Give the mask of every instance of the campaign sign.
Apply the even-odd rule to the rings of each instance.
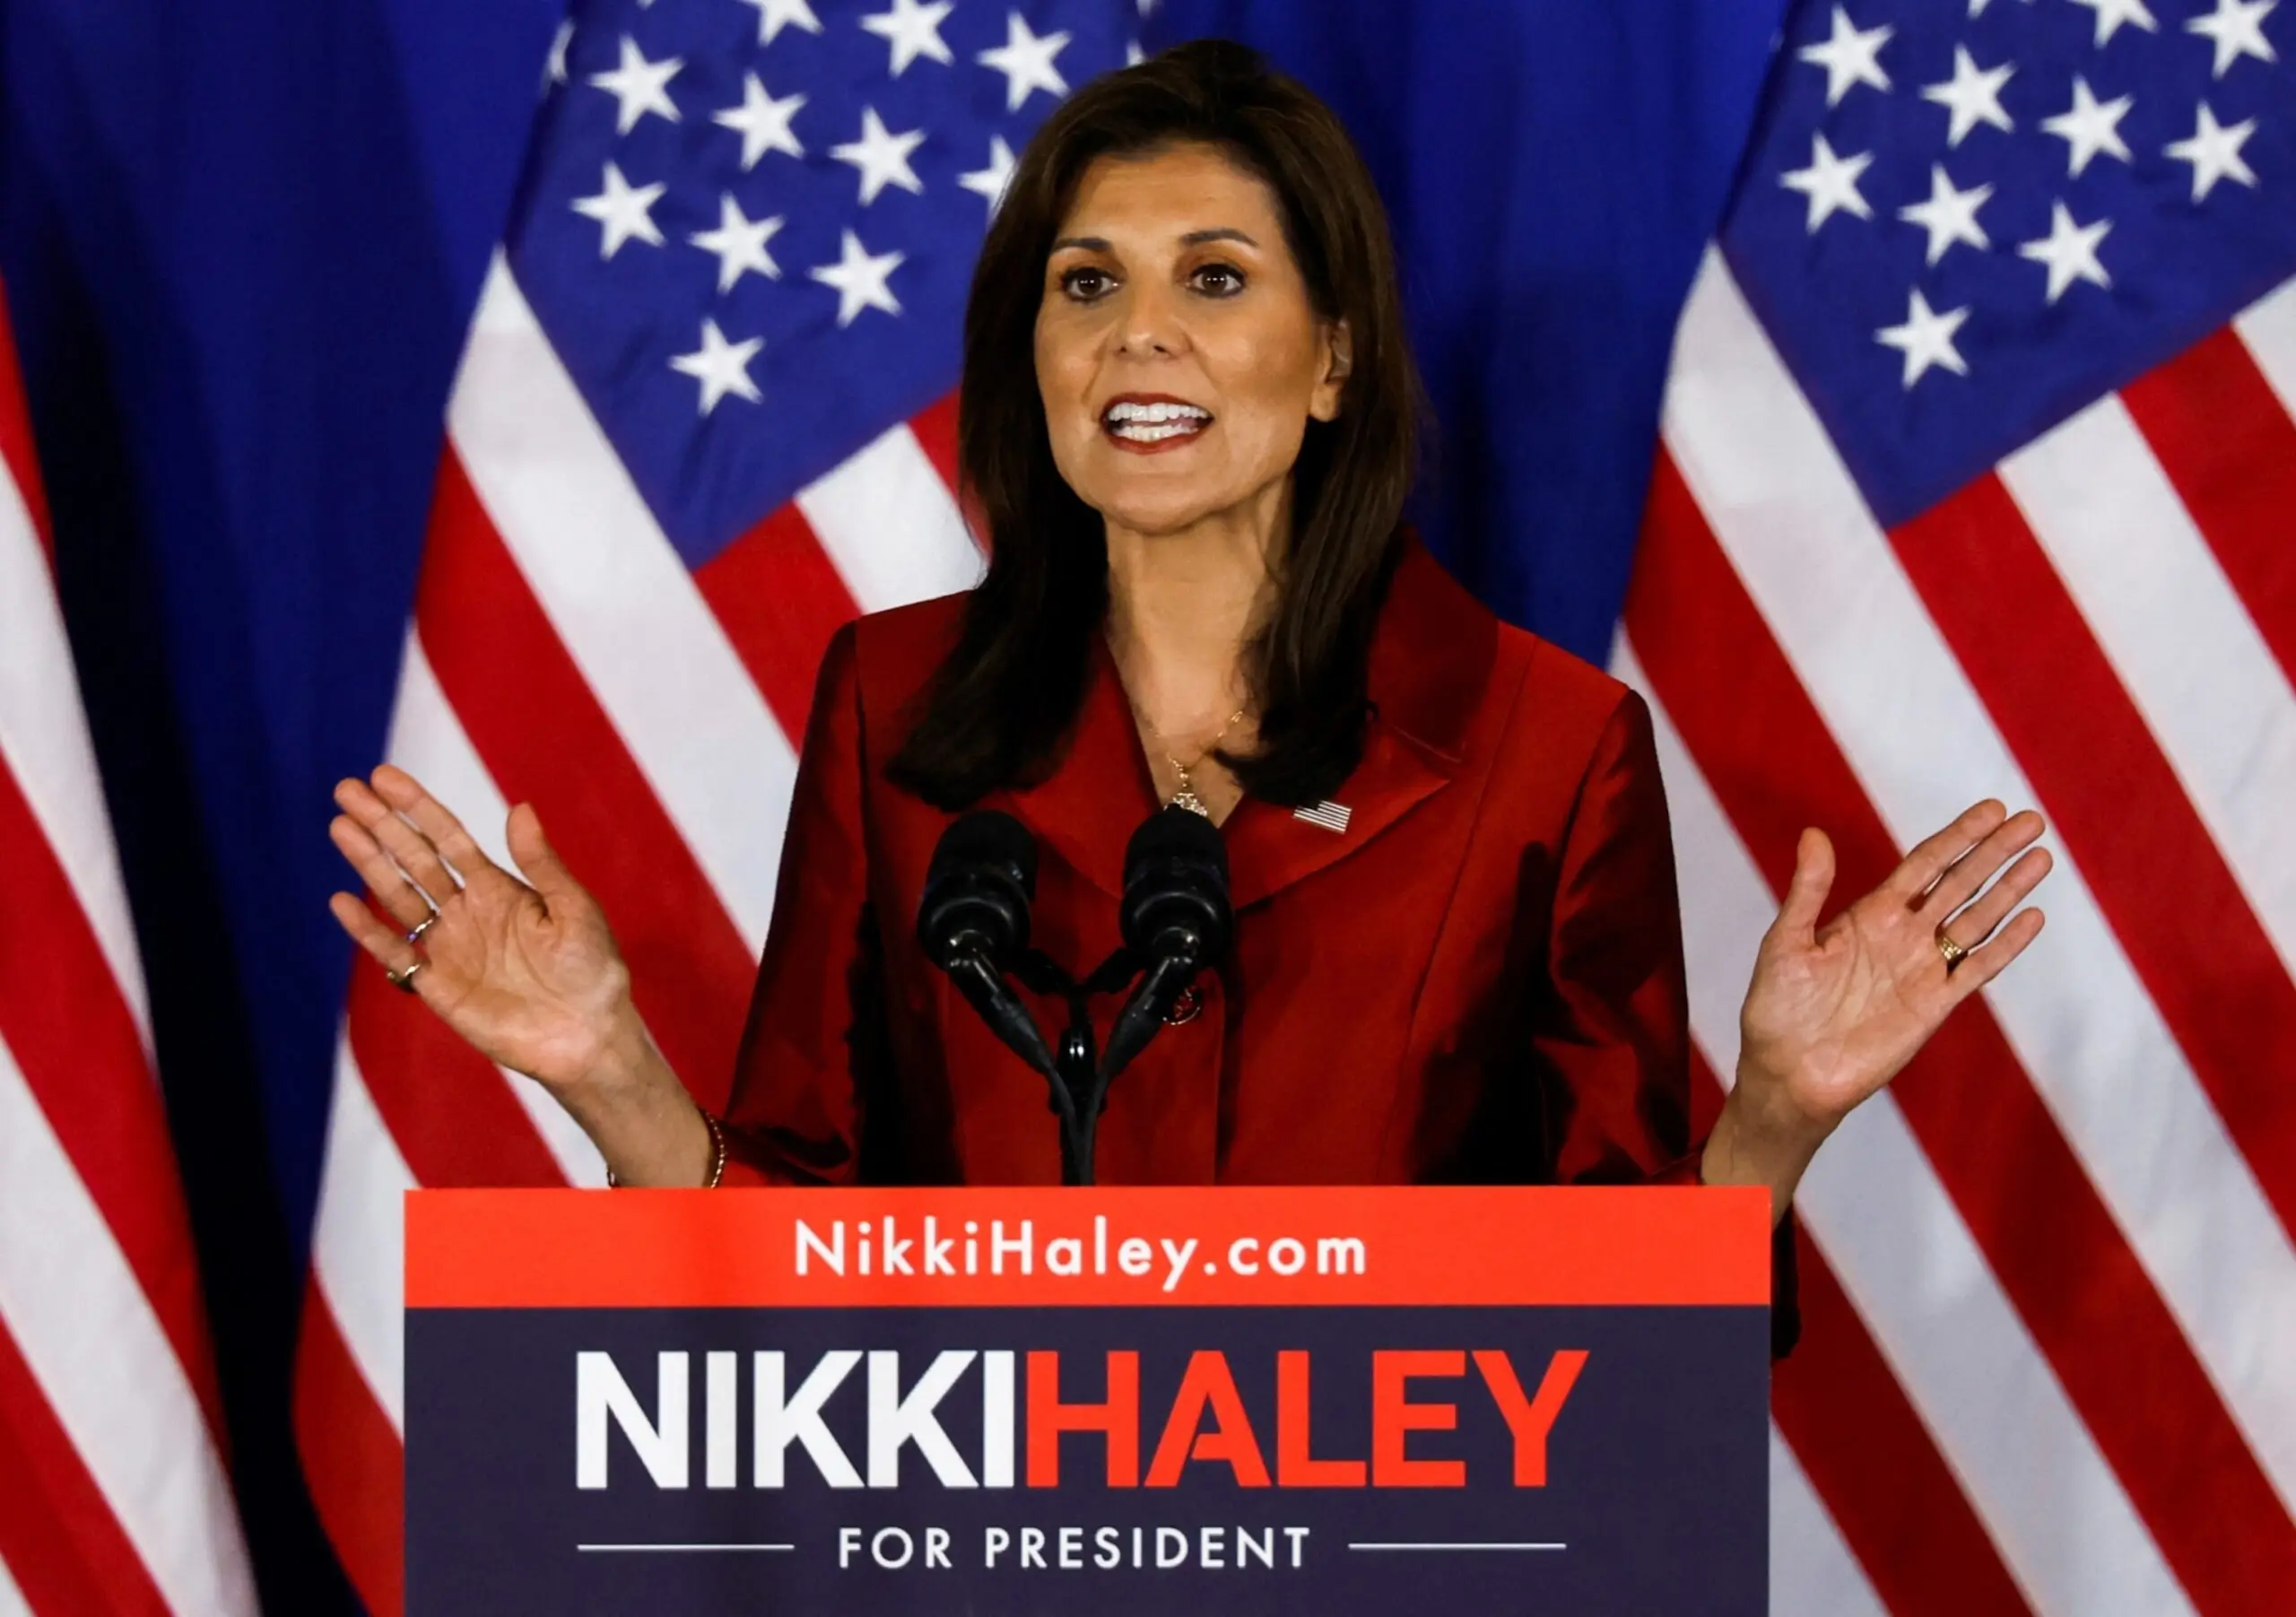
[[[635,1192],[422,1191],[407,1201],[406,1610],[415,1617],[494,1617],[513,1613],[846,1617],[910,1613],[1123,1617],[1458,1613],[1749,1613],[1763,1611],[1767,1567],[1769,1226],[1760,1190],[1436,1188]]]

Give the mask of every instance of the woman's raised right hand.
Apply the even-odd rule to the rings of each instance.
[[[501,1066],[533,1076],[561,1098],[599,1074],[612,1054],[646,1039],[630,992],[630,975],[601,908],[550,848],[532,805],[521,803],[509,812],[505,840],[524,880],[494,864],[455,817],[406,771],[384,764],[366,781],[347,778],[337,785],[330,837],[396,926],[387,926],[352,892],[332,894],[329,909],[351,937],[383,968],[396,974],[421,962],[410,987],[455,1032]],[[418,943],[405,937],[434,912]]]

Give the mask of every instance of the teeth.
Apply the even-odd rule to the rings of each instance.
[[[1150,403],[1119,402],[1108,409],[1104,419],[1111,422],[1135,422],[1161,423],[1177,421],[1206,421],[1210,419],[1209,413],[1193,405],[1173,403]]]
[[[1184,419],[1162,423],[1118,422],[1109,428],[1111,434],[1129,441],[1151,442],[1195,434],[1202,430],[1201,420]]]

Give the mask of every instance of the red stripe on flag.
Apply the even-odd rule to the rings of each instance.
[[[2292,981],[2233,876],[2081,613],[1999,478],[1987,474],[1891,535],[1913,584],[2030,780],[2122,946],[2285,1227],[2296,1231],[2296,1091],[2285,1080],[2296,1068],[2296,981]]]
[[[0,1321],[0,1477],[6,1477],[7,1503],[0,1508],[0,1556],[32,1612],[42,1617],[167,1617],[169,1607],[46,1398],[4,1321]]]
[[[673,1067],[703,1106],[723,1109],[756,965],[735,925],[544,613],[449,448],[443,457],[429,544],[414,608],[422,643],[450,704],[507,802],[533,801],[553,846],[609,916],[631,973],[639,1007]]]
[[[0,462],[14,482],[30,514],[34,529],[53,569],[54,547],[51,525],[39,469],[26,397],[22,384],[21,369],[5,307],[5,284],[0,284]]]
[[[2279,1609],[2266,1591],[2296,1587],[2296,1525],[2282,1508],[2223,1405],[2019,1064],[1985,1002],[1978,998],[1952,1016],[1893,1085],[1902,1112],[1993,1269],[2175,1573],[2203,1613],[2263,1613]],[[1776,893],[1786,891],[1800,828],[1818,822],[1831,835],[1838,856],[1837,896],[1856,895],[1880,884],[1901,856],[1667,456],[1661,451],[1626,618],[1646,669],[1734,826]]]
[[[1888,1611],[1952,1613],[1958,1617],[2030,1617],[2031,1611],[1975,1512],[1805,1225],[1796,1256],[1797,1295],[1804,1333],[1793,1355],[1775,1368],[1771,1404],[1779,1427]],[[1702,1052],[1693,1049],[1694,1092],[1718,1098],[1723,1091]]]
[[[561,1187],[566,1183],[563,1172],[533,1122],[508,1087],[511,1080],[456,1034],[416,996],[391,988],[375,962],[362,957],[353,961],[346,1015],[352,1056],[388,1131],[418,1184],[445,1187]]]
[[[133,1271],[200,1402],[212,1438],[222,1447],[223,1422],[196,1266],[161,1094],[152,1076],[136,1025],[73,888],[4,757],[0,760],[0,1032],[13,1051],[27,1083]]]
[[[2292,513],[2296,513],[2296,427],[2237,333],[2228,326],[2122,390],[2121,398],[2284,672],[2296,680],[2296,543],[2292,543]]]
[[[848,588],[796,505],[787,503],[694,571],[694,580],[787,736],[796,744],[804,734],[818,669],[834,631],[858,613]]]
[[[403,1608],[403,1448],[397,1434],[359,1370],[315,1280],[306,1289],[293,1391],[293,1419],[306,1479],[322,1525],[370,1617],[398,1617]]]

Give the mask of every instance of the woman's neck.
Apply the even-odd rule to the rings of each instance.
[[[1109,646],[1131,700],[1144,720],[1173,745],[1206,739],[1248,700],[1240,653],[1257,627],[1270,585],[1274,525],[1264,520],[1224,520],[1224,514],[1181,532],[1144,535],[1109,523]]]

